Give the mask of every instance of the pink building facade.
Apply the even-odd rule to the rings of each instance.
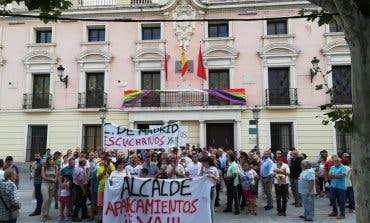
[[[106,121],[134,128],[145,128],[155,125],[179,121],[188,128],[188,143],[192,145],[224,147],[248,151],[256,145],[256,129],[251,110],[256,106],[261,109],[258,130],[259,146],[261,150],[270,148],[287,151],[291,148],[297,148],[314,159],[323,148],[335,153],[350,150],[349,138],[337,132],[334,127],[321,125],[323,112],[317,106],[327,103],[329,99],[324,92],[315,90],[315,85],[323,82],[320,72],[311,78],[312,57],[318,57],[322,72],[331,71],[327,77],[329,86],[339,89],[334,99],[342,107],[351,107],[350,82],[350,60],[349,51],[340,28],[334,24],[321,27],[304,19],[286,19],[281,17],[296,16],[301,8],[316,8],[307,1],[209,1],[186,0],[135,2],[98,0],[76,2],[70,10],[63,12],[63,16],[77,19],[73,21],[62,21],[46,23],[35,19],[2,17],[0,23],[0,157],[11,154],[19,161],[30,160],[34,152],[49,148],[62,151],[79,146],[85,150],[94,149],[101,145],[101,127],[98,109],[105,106],[108,110]],[[219,98],[200,93],[196,89],[245,89],[247,96],[247,105],[237,105]],[[128,108],[121,109],[124,90],[161,90]],[[207,81],[197,77],[198,53],[201,46]],[[183,47],[190,67],[183,77],[179,69]],[[111,19],[127,19],[128,22],[94,21],[79,21],[78,18]],[[61,65],[65,68],[63,76],[68,75],[67,85],[59,79],[57,68]],[[165,21],[163,20],[222,19],[217,21]],[[24,8],[13,3],[10,9],[21,14]],[[165,73],[165,51],[168,58],[168,79]],[[256,21],[232,21],[232,19],[247,19],[264,18]]]

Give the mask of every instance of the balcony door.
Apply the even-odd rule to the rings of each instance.
[[[34,74],[33,79],[33,89],[32,104],[32,108],[49,108],[49,99],[50,79],[50,74]]]
[[[98,108],[103,106],[104,104],[104,73],[87,73],[86,80],[86,107],[89,108]]]
[[[332,77],[334,93],[333,98],[334,102],[338,104],[352,104],[351,80],[351,66],[347,65],[349,66],[333,66],[332,69]]]
[[[152,72],[142,72],[141,87],[142,90],[160,90],[160,72],[158,71],[154,71]],[[153,92],[141,100],[141,106],[144,107],[159,107],[160,105],[160,96],[159,92]]]
[[[229,70],[210,70],[209,73],[209,89],[229,89],[230,87],[230,83]],[[212,105],[227,105],[231,104],[227,100],[211,95],[209,95],[209,104]]]
[[[289,68],[269,68],[268,73],[268,85],[269,83],[268,90],[268,105],[290,105],[290,91]]]
[[[207,123],[206,126],[206,132],[207,148],[210,146],[217,148],[224,147],[222,148],[234,149],[234,124],[232,123]]]

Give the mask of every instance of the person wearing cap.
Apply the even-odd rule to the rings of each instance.
[[[148,152],[145,156],[144,162],[142,166],[142,168],[146,168],[148,171],[148,177],[152,177],[156,176],[159,172],[159,168],[158,167],[155,163],[151,161],[152,155],[149,153]]]

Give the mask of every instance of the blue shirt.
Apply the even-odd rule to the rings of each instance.
[[[222,155],[222,156],[219,157],[220,167],[222,169],[226,167],[227,159],[227,157]]]
[[[93,192],[98,192],[98,184],[99,182],[97,176],[97,172],[98,168],[95,168],[92,174],[92,188]]]
[[[261,165],[260,176],[263,177],[268,177],[271,175],[271,171],[273,164],[273,162],[270,158],[266,158],[268,159],[263,160]]]
[[[61,175],[62,177],[67,174],[70,175],[72,181],[72,177],[74,172],[74,167],[72,168],[68,166],[67,166],[63,168],[60,173],[60,177]]]
[[[344,190],[346,190],[346,178],[347,170],[344,165],[341,164],[338,166],[333,165],[330,169],[329,174],[335,174],[335,175],[339,174],[343,174],[343,177],[339,179],[331,179],[330,183],[330,187],[332,188],[336,188]]]
[[[307,194],[308,192],[308,186],[310,182],[311,181],[315,181],[315,173],[313,169],[311,167],[310,169],[306,169],[301,172],[299,177],[298,186],[298,192],[301,194]],[[311,194],[316,194],[315,184],[314,182],[313,190],[312,188]]]

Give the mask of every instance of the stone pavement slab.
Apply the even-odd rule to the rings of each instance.
[[[244,210],[238,215],[234,215],[234,213],[222,213],[222,211],[225,207],[226,199],[225,192],[221,192],[221,207],[217,208],[216,213],[215,222],[218,223],[289,223],[305,222],[298,217],[303,213],[303,208],[296,208],[290,204],[293,200],[288,200],[287,217],[277,216],[276,209],[265,211],[263,207],[267,201],[262,198],[258,198],[257,201],[257,216],[247,215]],[[17,222],[24,223],[36,223],[41,221],[39,216],[30,217],[28,216],[34,209],[36,204],[32,202],[32,195],[33,187],[32,183],[28,178],[28,174],[22,173],[21,176],[21,184],[19,192],[22,204],[20,215]],[[355,213],[346,213],[346,218],[343,220],[339,220],[327,216],[331,211],[331,207],[328,205],[330,201],[326,198],[317,198],[315,201],[315,213],[316,217],[315,222],[326,223],[326,222],[349,223],[355,223]],[[58,211],[54,209],[54,200],[52,204],[50,216],[54,219],[46,221],[52,223],[57,223]],[[191,222],[194,223],[203,223],[201,222]]]

